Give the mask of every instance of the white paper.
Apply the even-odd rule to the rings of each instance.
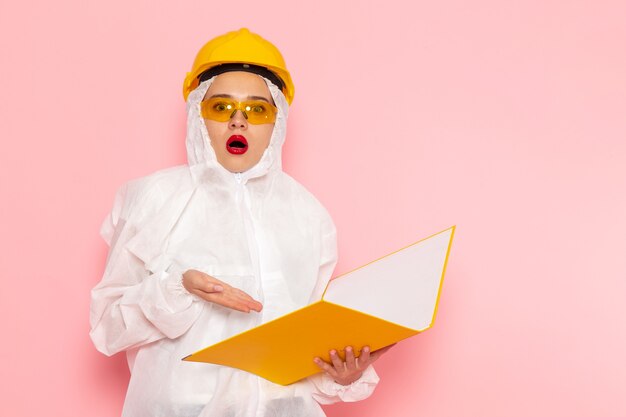
[[[324,300],[366,313],[418,331],[428,328],[432,323],[447,253],[453,228],[446,230],[331,281],[323,298]]]

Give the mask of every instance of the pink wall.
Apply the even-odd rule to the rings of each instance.
[[[284,168],[313,191],[334,215],[340,236],[340,272],[456,223],[457,229],[435,329],[400,344],[378,363],[381,384],[372,398],[361,403],[327,407],[329,416],[626,416],[626,331],[626,120],[626,8],[624,2],[542,1],[347,2],[317,1],[305,7],[293,1],[190,2],[183,8],[173,2],[65,1],[0,2],[0,122],[1,246],[0,328],[3,334],[0,416],[118,416],[129,376],[122,356],[107,358],[95,351],[88,337],[89,290],[99,281],[107,250],[97,230],[111,206],[115,189],[126,180],[185,161],[182,80],[200,46],[212,36],[244,26],[267,37],[283,51],[296,84]]]

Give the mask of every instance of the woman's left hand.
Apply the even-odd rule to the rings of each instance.
[[[357,380],[361,377],[363,372],[368,366],[372,364],[385,352],[395,345],[394,344],[370,353],[369,346],[364,346],[361,351],[361,355],[357,358],[355,358],[353,350],[351,346],[345,346],[345,361],[342,360],[336,350],[330,350],[330,355],[331,363],[327,363],[318,357],[313,358],[315,363],[338,383],[342,385],[348,385]]]

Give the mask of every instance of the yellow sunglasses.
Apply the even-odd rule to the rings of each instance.
[[[240,110],[249,123],[256,124],[274,123],[278,109],[270,103],[261,100],[237,101],[229,98],[219,97],[213,97],[201,103],[201,111],[203,118],[221,122],[225,122],[234,116],[237,110]]]

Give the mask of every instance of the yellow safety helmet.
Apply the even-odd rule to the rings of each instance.
[[[211,68],[224,64],[250,64],[266,68],[278,76],[284,86],[282,90],[288,103],[291,104],[295,91],[294,86],[284,60],[280,52],[274,45],[257,34],[252,33],[246,28],[242,28],[237,31],[232,31],[211,40],[202,47],[195,58],[191,71],[187,73],[183,86],[183,94],[186,101],[190,92],[198,86],[199,82],[198,77],[204,72]]]

